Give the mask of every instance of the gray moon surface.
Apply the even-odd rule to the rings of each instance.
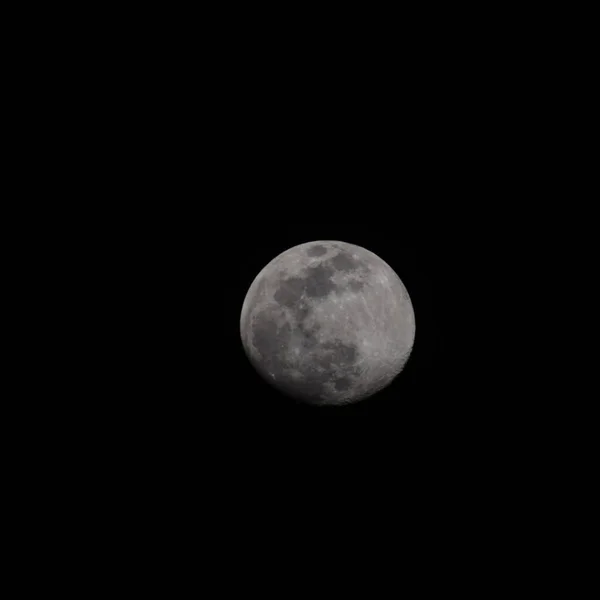
[[[342,405],[365,399],[389,385],[402,370],[411,353],[415,336],[415,318],[411,299],[402,281],[386,262],[365,248],[340,241],[314,241],[290,248],[276,257],[264,267],[251,284],[243,303],[240,321],[240,334],[245,353],[254,367],[263,378],[282,392],[304,402],[320,405]]]

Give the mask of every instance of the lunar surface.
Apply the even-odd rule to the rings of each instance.
[[[240,325],[241,340],[248,358],[263,378],[285,394],[311,404],[338,405],[351,403],[367,398],[388,385],[402,370],[411,352],[415,335],[415,317],[410,297],[399,277],[385,261],[362,247],[339,241],[315,241],[293,247],[279,255],[263,268],[249,288],[242,307]]]

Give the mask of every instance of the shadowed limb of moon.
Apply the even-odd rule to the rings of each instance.
[[[242,307],[240,330],[243,346],[251,362],[264,379],[288,395],[315,404],[344,404],[368,397],[386,386],[400,373],[412,349],[415,333],[414,311],[407,291],[397,275],[387,263],[371,252],[361,247],[343,242],[319,241],[293,247],[273,259],[258,275],[250,286]]]

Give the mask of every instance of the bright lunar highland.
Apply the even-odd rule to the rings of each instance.
[[[386,262],[365,248],[340,241],[315,241],[292,247],[275,258],[261,270],[250,286],[241,311],[240,330],[243,347],[250,361],[263,378],[285,394],[311,404],[328,405],[342,405],[365,399],[388,385],[402,370],[411,352],[415,336],[415,317],[410,297],[400,278]]]

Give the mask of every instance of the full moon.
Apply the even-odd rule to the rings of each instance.
[[[301,401],[321,405],[343,405],[363,400],[389,385],[402,370],[411,352],[415,336],[415,320],[412,302],[402,281],[386,262],[365,248],[340,241],[315,241],[293,247],[280,254],[264,267],[251,284],[242,306],[240,328],[242,343],[246,354],[253,366],[264,379],[282,392]]]

